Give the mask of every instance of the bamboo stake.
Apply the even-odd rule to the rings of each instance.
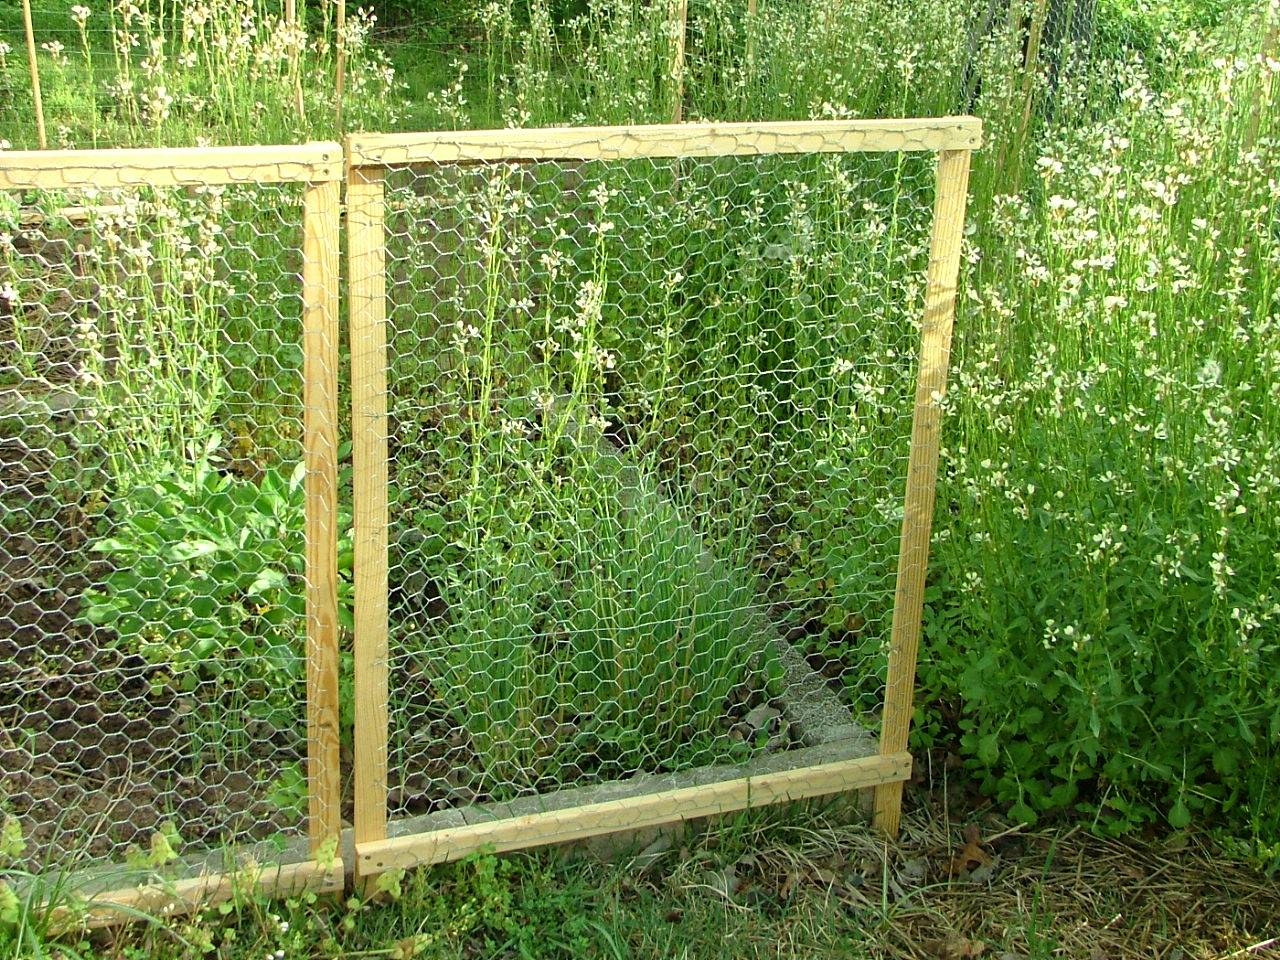
[[[39,148],[43,150],[48,148],[42,98],[37,61],[37,57],[31,11],[30,0],[22,0],[23,17],[36,120],[37,133]]]
[[[338,537],[337,466],[339,180],[308,184],[304,200],[303,288],[304,300],[304,431],[305,435],[307,684],[309,843],[314,857],[326,842],[339,840],[341,828],[337,550]]]
[[[354,839],[358,843],[385,839],[387,818],[388,650],[387,482],[388,478],[386,309],[385,302],[385,200],[382,168],[352,167],[347,188],[349,315],[352,408],[355,577],[354,689],[356,706],[354,740]]]
[[[285,22],[290,38],[290,67],[294,88],[295,107],[300,125],[305,125],[305,113],[301,73],[301,60],[306,41],[305,27],[300,27],[297,0],[285,0]]]
[[[937,187],[910,454],[894,608],[886,694],[879,746],[881,756],[906,751],[913,708],[913,691],[921,625],[939,453],[941,411],[938,402],[946,386],[967,195],[971,151],[941,151],[937,166]],[[895,836],[899,828],[902,782],[878,785],[875,795],[875,824],[886,833]]]
[[[687,0],[669,0],[669,27],[673,44],[671,75],[673,86],[672,123],[680,123],[683,118],[683,111],[686,39],[687,31]]]
[[[345,22],[345,0],[337,0],[336,33],[337,52],[335,85],[336,89],[336,112],[335,121],[336,135],[343,136],[343,105],[345,85],[346,55]]]
[[[1254,147],[1259,131],[1263,114],[1271,102],[1273,87],[1273,75],[1268,62],[1277,58],[1277,47],[1280,42],[1280,25],[1273,21],[1268,29],[1263,41],[1261,53],[1261,73],[1258,86],[1254,89],[1249,123],[1243,144],[1246,153]]]
[[[1039,54],[1045,23],[1047,18],[1048,0],[1038,0],[1032,19],[1024,65],[1024,73],[1022,93],[1023,109],[1020,127],[1019,142],[1025,135],[1029,124],[1034,96],[1034,80],[1039,61]]]

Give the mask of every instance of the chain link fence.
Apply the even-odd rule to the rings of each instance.
[[[26,845],[20,867],[38,871],[93,863],[111,884],[110,864],[172,877],[176,859],[232,847],[275,851],[307,833],[309,791],[308,662],[318,654],[325,608],[307,557],[338,533],[330,501],[336,347],[336,272],[337,204],[340,148],[333,146],[210,151],[113,151],[7,156],[0,177],[0,263],[0,756],[2,815],[16,820]]]

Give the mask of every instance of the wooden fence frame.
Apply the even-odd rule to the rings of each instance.
[[[481,849],[511,850],[670,823],[786,801],[875,787],[875,824],[892,836],[898,831],[903,783],[910,777],[911,759],[907,749],[939,451],[940,397],[946,386],[971,153],[981,145],[982,122],[970,116],[929,119],[702,124],[531,129],[388,135],[360,134],[347,137],[350,319],[354,461],[356,603],[354,648],[355,716],[355,875],[366,879],[386,870],[454,860]],[[609,160],[775,154],[922,151],[938,153],[936,192],[886,690],[878,755],[678,789],[395,837],[388,837],[388,586],[386,252],[384,172],[388,166],[551,160]]]
[[[106,890],[88,895],[87,913],[59,908],[59,922],[69,925],[100,926],[127,921],[140,909],[165,913],[195,909],[250,888],[275,893],[342,890],[345,870],[339,855],[341,820],[339,740],[339,642],[337,602],[338,482],[337,474],[339,326],[339,194],[343,172],[341,145],[333,141],[287,146],[0,152],[0,190],[165,187],[241,183],[302,185],[302,325],[305,488],[308,836],[310,859],[246,873],[205,870],[195,877]]]

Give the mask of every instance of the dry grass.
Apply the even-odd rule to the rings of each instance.
[[[707,838],[664,875],[687,892],[706,889],[740,910],[758,910],[762,903],[774,903],[792,920],[829,923],[834,905],[839,916],[858,918],[863,929],[849,956],[958,960],[978,956],[1012,960],[1058,957],[1173,959],[1280,958],[1280,883],[1223,856],[1204,838],[1186,833],[1149,843],[1096,837],[1080,826],[1030,831],[985,816],[965,824],[919,809],[905,819],[899,843],[887,844],[861,825],[845,826],[820,817],[805,826],[772,824],[744,829],[745,835]]]

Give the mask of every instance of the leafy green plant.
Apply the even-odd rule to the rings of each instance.
[[[940,521],[921,680],[949,715],[961,750],[985,787],[1019,819],[1066,813],[1114,833],[1157,822],[1176,828],[1222,822],[1268,846],[1276,835],[1274,792],[1280,773],[1280,608],[1276,604],[1276,469],[1280,414],[1273,389],[1278,369],[1274,348],[1277,235],[1269,185],[1276,160],[1273,113],[1261,117],[1257,148],[1247,141],[1256,68],[1223,74],[1212,58],[1241,42],[1226,35],[1182,58],[1175,94],[1161,95],[1137,63],[1113,64],[1114,85],[1125,92],[1109,116],[1079,115],[1041,146],[1038,192],[998,202],[981,240],[991,253],[969,271],[968,320],[961,328],[960,367],[948,405],[950,471],[940,490]]]
[[[661,493],[654,474],[616,454],[588,447],[556,461],[556,473],[544,474],[537,444],[507,438],[508,469],[504,475],[488,464],[476,503],[485,504],[482,515],[432,523],[438,531],[404,562],[434,564],[448,612],[448,629],[421,655],[437,692],[484,766],[477,787],[495,793],[563,782],[585,774],[606,777],[657,763],[674,768],[723,758],[731,747],[720,728],[731,694],[742,685],[777,694],[783,669],[765,642],[758,587],[745,550],[703,540],[687,514]],[[471,541],[470,549],[446,551],[444,544]],[[438,558],[446,554],[456,561],[442,567]],[[465,524],[475,521],[479,527],[468,535]]]
[[[212,458],[220,442],[212,439],[189,467],[166,470],[152,482],[131,489],[108,510],[109,531],[92,549],[110,562],[113,569],[83,596],[84,614],[91,623],[112,630],[116,646],[165,668],[178,688],[190,690],[210,678],[227,689],[247,694],[247,711],[260,715],[297,714],[293,692],[304,677],[305,571],[305,467],[302,463],[288,473],[281,467],[268,467],[257,481],[218,469]],[[340,618],[351,626],[350,550],[341,548]]]

